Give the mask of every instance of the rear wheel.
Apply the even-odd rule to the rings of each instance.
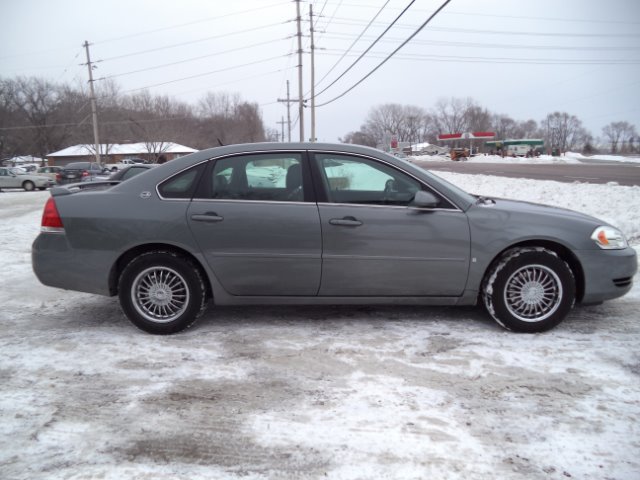
[[[503,327],[512,331],[530,333],[546,331],[558,325],[570,311],[575,301],[575,280],[570,267],[553,251],[539,247],[515,248],[505,253],[488,272],[484,282],[483,295],[484,304],[491,316]]]
[[[22,185],[25,191],[33,191],[35,188],[35,184],[31,181],[28,180],[24,182],[23,183]]]
[[[132,323],[142,330],[154,334],[169,334],[176,333],[190,327],[204,310],[206,303],[206,288],[200,271],[190,259],[168,251],[155,251],[142,254],[132,260],[124,269],[119,279],[119,298],[123,310]]]

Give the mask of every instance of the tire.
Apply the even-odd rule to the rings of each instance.
[[[132,260],[123,270],[119,280],[119,300],[124,313],[135,326],[148,333],[163,335],[177,333],[190,327],[205,309],[207,296],[205,284],[199,269],[190,259],[167,251],[152,251],[140,255]]]
[[[555,252],[541,247],[527,247],[509,250],[490,268],[485,278],[482,294],[485,306],[490,315],[502,326],[508,330],[525,333],[534,333],[546,331],[558,325],[567,315],[574,305],[576,293],[575,280],[572,270]]]
[[[25,191],[32,191],[35,189],[35,185],[32,181],[28,180],[24,182],[23,182],[22,186]]]
[[[118,168],[116,167],[112,167],[110,171],[113,172],[118,172]]]

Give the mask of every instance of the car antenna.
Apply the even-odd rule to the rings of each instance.
[[[219,144],[219,146],[225,146],[218,137],[217,140]]]

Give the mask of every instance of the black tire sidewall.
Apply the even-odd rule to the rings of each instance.
[[[119,298],[121,307],[125,314],[134,325],[143,331],[154,334],[164,335],[176,333],[188,328],[192,325],[203,308],[205,299],[205,292],[202,278],[198,269],[188,258],[169,252],[148,252],[140,255],[132,260],[123,270],[119,282]],[[167,267],[173,269],[181,275],[186,283],[189,291],[189,303],[185,311],[178,318],[166,323],[153,322],[143,317],[134,306],[131,293],[136,276],[144,270],[153,267]]]
[[[570,312],[575,302],[575,280],[572,272],[568,265],[554,253],[544,250],[536,250],[534,251],[525,251],[515,254],[497,266],[498,270],[492,286],[491,300],[494,311],[492,315],[496,321],[508,329],[516,332],[529,333],[534,333],[546,331],[558,325]],[[529,322],[518,319],[508,309],[504,300],[504,291],[508,280],[514,272],[528,265],[541,265],[553,270],[560,280],[562,287],[562,298],[559,306],[555,312],[544,320]]]

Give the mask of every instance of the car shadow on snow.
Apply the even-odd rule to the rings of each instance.
[[[236,328],[245,326],[253,328],[263,326],[271,328],[311,325],[319,328],[328,323],[333,328],[341,325],[378,325],[386,323],[418,322],[430,326],[437,325],[446,329],[466,331],[470,328],[477,331],[498,332],[504,331],[486,312],[482,307],[384,306],[351,305],[347,306],[323,305],[269,306],[221,306],[209,305],[203,314],[187,332],[197,333],[223,327]],[[55,318],[64,325],[80,328],[136,329],[128,321],[120,308],[117,298],[88,296],[72,304],[62,301],[58,302],[54,311],[44,312],[48,318]],[[562,330],[573,333],[592,334],[602,331],[626,329],[629,305],[624,301],[613,301],[595,306],[576,306],[566,319],[551,332]]]

